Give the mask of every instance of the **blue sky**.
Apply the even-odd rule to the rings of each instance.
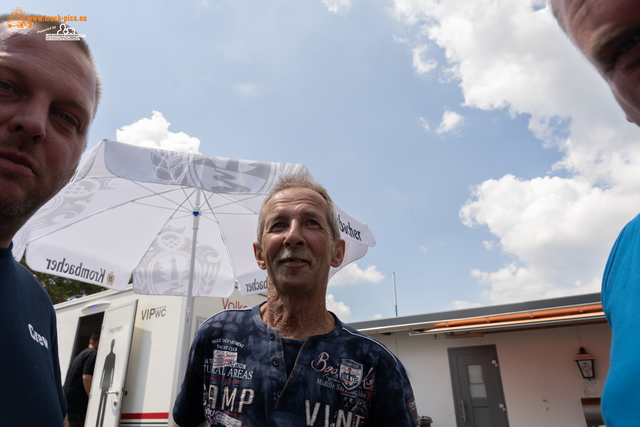
[[[128,2],[28,1],[14,4],[29,13],[86,16],[88,21],[74,25],[92,47],[105,91],[89,138],[89,148],[105,138],[156,145],[162,148],[196,150],[205,155],[268,161],[304,163],[343,209],[371,227],[378,242],[365,257],[335,276],[329,286],[329,304],[343,319],[352,321],[394,316],[392,273],[396,273],[398,313],[404,315],[553,297],[598,291],[605,260],[619,230],[640,211],[639,129],[627,123],[606,86],[557,27],[544,2],[519,0],[387,0],[347,0],[275,1],[203,0],[177,3],[165,0]]]

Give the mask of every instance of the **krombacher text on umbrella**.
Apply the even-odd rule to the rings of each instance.
[[[344,223],[343,223],[340,218],[340,214],[338,216],[340,231],[346,234],[355,239],[360,241],[362,240],[360,236],[360,231],[352,228],[350,224],[350,222]]]
[[[89,269],[84,267],[82,262],[78,265],[71,264],[66,261],[66,258],[60,261],[54,260],[47,258],[47,265],[46,269],[52,271],[72,275],[100,283],[104,283],[104,278],[106,273],[106,269],[99,269],[99,271]]]
[[[253,279],[255,280],[251,283],[249,283],[245,284],[247,291],[247,293],[262,290],[266,290],[267,288],[267,278],[263,281],[257,281],[257,279]]]

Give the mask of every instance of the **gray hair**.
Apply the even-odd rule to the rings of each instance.
[[[568,31],[567,30],[565,22],[557,0],[547,0],[551,8],[553,15],[555,18],[560,27],[565,33],[565,34],[569,35]]]
[[[275,186],[271,189],[263,203],[260,210],[258,219],[257,236],[257,243],[261,245],[265,222],[265,208],[269,201],[278,193],[287,189],[296,188],[305,188],[314,191],[322,197],[327,202],[327,207],[326,218],[332,230],[332,236],[335,242],[340,239],[340,234],[337,214],[332,200],[327,191],[323,186],[313,180],[310,176],[301,174],[292,174],[288,175],[282,175]]]

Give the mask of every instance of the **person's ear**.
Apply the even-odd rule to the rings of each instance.
[[[256,242],[254,242],[253,245],[254,255],[257,262],[259,268],[263,270],[266,270],[266,262],[264,259],[263,252],[261,246]]]
[[[335,268],[339,267],[342,263],[344,259],[345,253],[345,240],[341,239],[334,243],[333,256],[331,262],[331,266]]]

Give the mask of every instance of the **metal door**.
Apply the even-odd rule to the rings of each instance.
[[[118,427],[121,413],[128,364],[137,306],[137,300],[132,302],[106,311],[103,320],[99,346],[96,357],[96,361],[85,423],[85,427]]]
[[[496,349],[494,345],[486,346],[455,348],[449,349],[449,358],[453,389],[457,427],[508,427],[507,409],[505,403],[502,387]]]

